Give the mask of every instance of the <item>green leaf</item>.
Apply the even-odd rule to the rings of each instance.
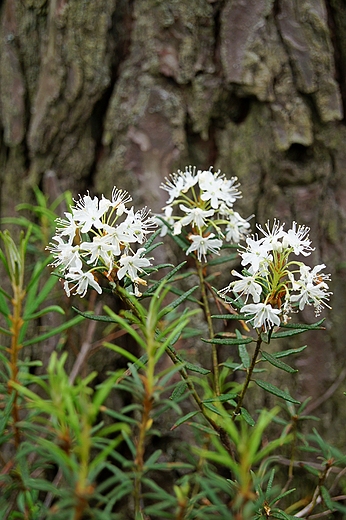
[[[121,328],[122,329],[126,331],[131,335],[138,345],[140,345],[145,351],[146,349],[146,344],[142,337],[138,334],[136,330],[129,324],[127,320],[124,319],[120,316],[116,314],[106,305],[104,308],[105,311],[108,312],[114,323],[118,323]]]
[[[307,344],[303,346],[298,348],[285,350],[285,351],[278,352],[272,355],[276,358],[286,357],[290,355],[299,353],[306,349],[307,348]]]
[[[196,286],[192,287],[172,303],[165,307],[159,312],[158,316],[158,320],[162,319],[162,317],[171,312],[189,297],[199,286],[197,284]]]
[[[162,278],[155,284],[143,293],[143,297],[148,296],[155,292],[162,283],[163,281],[167,281],[171,280],[174,276],[187,262],[185,261],[176,266],[175,268]]]
[[[220,402],[226,402],[232,400],[237,397],[238,394],[234,392],[232,393],[230,393],[224,394],[203,400],[203,404],[207,403]]]
[[[204,407],[211,411],[211,412],[216,413],[216,414],[221,416],[222,414],[220,410],[215,406],[210,403],[203,402]]]
[[[118,353],[122,356],[126,358],[130,361],[135,364],[137,368],[143,368],[145,364],[141,365],[139,359],[130,352],[127,350],[117,345],[107,342],[103,342],[102,345]]]
[[[250,367],[251,362],[249,354],[248,355],[247,349],[244,343],[239,343],[238,348],[239,356],[241,360],[243,365],[246,369]],[[241,334],[236,328],[235,332],[237,337],[240,341],[243,339]]]
[[[296,404],[300,404],[300,401],[298,401],[292,397],[288,393],[265,381],[259,380],[256,379],[255,382],[259,387],[274,395],[281,398],[285,400]]]
[[[296,491],[296,488],[292,488],[288,490],[281,493],[273,499],[271,501],[269,504],[271,506],[273,506],[275,503],[280,501],[281,499],[295,491]],[[296,518],[295,516],[294,518]]]
[[[183,381],[180,381],[175,387],[170,397],[170,399],[174,401],[178,401],[186,392],[188,388],[187,384]]]
[[[244,321],[248,318],[244,315],[238,314],[224,314],[220,315],[212,315],[211,317],[216,319],[231,320],[235,320]]]
[[[281,324],[281,329],[292,329],[287,331],[283,330],[272,334],[270,338],[274,339],[286,337],[301,333],[308,330],[322,330],[326,329],[320,325],[325,321],[325,317],[314,324],[295,324],[293,323]]]
[[[192,427],[210,435],[218,436],[218,434],[216,431],[209,427],[195,422],[193,422],[189,425]]]
[[[46,333],[23,342],[23,347],[28,346],[45,340],[55,335],[59,334],[63,332],[69,328],[74,326],[81,322],[84,318],[81,316],[76,316],[76,317],[55,328],[50,330]]]
[[[276,367],[289,373],[293,373],[298,372],[298,370],[291,367],[285,363],[281,361],[280,362],[277,358],[270,354],[264,351],[262,351],[262,357],[271,364]]]
[[[236,345],[247,344],[255,341],[254,340],[253,338],[233,338],[223,337],[225,338],[202,339],[203,342],[215,344],[228,345]]]
[[[32,320],[40,317],[50,312],[56,312],[60,314],[65,315],[65,312],[60,306],[56,305],[51,305],[33,314],[24,316],[23,319],[26,321]]]
[[[182,360],[184,364],[186,369],[191,371],[194,372],[199,373],[203,375],[206,375],[210,373],[210,370],[204,368],[197,365],[193,364],[189,362],[186,362]],[[179,359],[180,361],[180,358]]]
[[[277,339],[282,338],[289,337],[306,332],[308,329],[298,328],[300,329],[296,329],[285,331],[281,331],[274,333],[271,334],[270,339]]]
[[[281,510],[278,510],[278,509],[274,511],[273,510],[270,516],[273,518],[275,518],[281,520],[296,520],[296,517],[288,514]]]
[[[185,415],[181,418],[176,421],[174,425],[170,428],[171,431],[175,429],[182,424],[189,420],[200,412],[201,411],[192,411]]]
[[[96,315],[90,312],[84,312],[73,306],[72,305],[72,309],[81,316],[83,316],[83,317],[91,320],[104,322],[111,323],[118,323],[111,316],[105,315]]]
[[[331,498],[329,493],[325,486],[321,486],[320,489],[321,495],[326,506],[332,511],[336,510],[335,509],[335,505]]]
[[[245,408],[241,407],[241,416],[243,417],[247,424],[249,424],[252,428],[256,424],[254,420],[250,414]]]

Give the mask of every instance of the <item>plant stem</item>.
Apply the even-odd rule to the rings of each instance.
[[[13,314],[10,318],[12,323],[11,328],[12,335],[11,340],[11,345],[9,350],[10,356],[10,365],[11,375],[8,382],[9,392],[14,394],[12,409],[13,430],[14,436],[14,442],[17,449],[20,443],[20,432],[17,426],[19,419],[19,415],[18,392],[12,386],[12,382],[19,384],[18,377],[18,357],[21,346],[19,343],[19,337],[22,326],[24,322],[21,316],[22,304],[25,293],[19,285],[13,285],[13,297],[12,301],[13,305]]]
[[[227,434],[225,430],[221,427],[210,417],[206,411],[202,401],[195,388],[193,383],[189,377],[188,373],[183,366],[180,370],[180,374],[189,389],[192,396],[204,417],[208,421],[210,425],[219,435],[221,441],[228,452],[233,458],[233,450]],[[167,347],[166,351],[169,356],[174,364],[176,365],[180,363],[180,361],[177,357],[173,349]]]
[[[253,355],[249,369],[247,370],[247,374],[246,379],[239,397],[238,400],[237,405],[233,413],[232,418],[234,419],[240,412],[245,395],[248,388],[257,359],[260,349],[262,341],[261,335],[259,333],[258,336],[255,351]]]
[[[146,365],[145,374],[141,377],[143,384],[144,393],[142,418],[139,427],[139,436],[136,444],[135,471],[134,493],[135,519],[139,520],[143,518],[141,503],[141,485],[144,466],[145,442],[147,433],[150,429],[152,422],[150,415],[153,407],[155,387],[155,355],[158,346],[153,333],[154,324],[152,324],[148,316],[147,318],[146,328],[147,350],[148,360]]]
[[[203,268],[202,264],[197,259],[196,262],[197,270],[199,278],[202,300],[204,314],[208,327],[209,335],[209,339],[213,340],[214,336],[214,332],[210,309],[208,297],[205,282]],[[212,348],[212,362],[214,381],[214,390],[216,395],[219,396],[220,394],[219,377],[219,365],[217,348],[215,344],[211,344]]]

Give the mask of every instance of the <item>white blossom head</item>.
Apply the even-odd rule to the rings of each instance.
[[[51,252],[53,259],[52,265],[58,269],[59,273],[64,280],[64,287],[67,295],[74,294],[85,296],[88,286],[94,289],[99,293],[103,292],[98,280],[103,276],[113,284],[128,278],[135,287],[135,294],[139,294],[138,284],[145,281],[138,277],[138,272],[145,276],[145,268],[151,265],[151,259],[145,258],[146,250],[144,245],[148,234],[152,233],[157,225],[148,208],[135,211],[133,207],[126,207],[133,200],[127,192],[113,187],[111,201],[102,195],[101,199],[88,195],[80,196],[70,211],[65,213],[65,219],[57,219],[56,233],[47,249]]]

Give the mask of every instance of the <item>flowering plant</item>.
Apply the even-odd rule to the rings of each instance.
[[[125,191],[114,188],[112,192],[112,199],[93,197],[88,194],[80,198],[70,212],[65,213],[65,219],[58,218],[56,233],[47,249],[51,251],[54,258],[52,265],[58,268],[61,275],[64,279],[64,289],[69,297],[71,291],[84,297],[89,286],[100,294],[102,289],[98,282],[98,273],[104,275],[112,283],[128,278],[133,283],[135,296],[140,296],[138,286],[147,284],[138,274],[146,272],[142,269],[151,266],[150,259],[144,257],[146,251],[145,247],[140,247],[135,251],[136,246],[145,242],[147,234],[153,231],[156,226],[153,218],[149,216],[149,211],[146,207],[135,212],[132,206],[129,210],[126,206],[133,198]]]
[[[50,312],[65,313],[59,305],[47,305],[57,277],[45,277],[45,268],[52,260],[40,254],[28,282],[25,262],[32,226],[28,221],[26,234],[21,233],[18,247],[7,231],[0,233],[0,260],[9,278],[0,290],[1,332],[4,344],[0,346],[0,393],[3,398],[3,415],[0,426],[0,446],[4,467],[0,473],[0,518],[113,518],[123,518],[123,513],[132,518],[241,518],[245,520],[310,518],[346,512],[345,496],[337,491],[344,488],[346,456],[326,443],[316,430],[306,435],[300,425],[322,400],[301,402],[272,382],[271,373],[262,379],[267,367],[291,374],[298,371],[281,359],[301,353],[306,347],[290,343],[293,335],[322,328],[323,319],[313,325],[288,323],[289,313],[312,304],[317,315],[330,299],[329,275],[323,273],[324,263],[311,268],[298,258],[312,253],[309,229],[294,222],[287,232],[279,221],[258,228],[258,234],[248,237],[249,225],[238,217],[232,242],[245,238],[245,246],[238,246],[243,271],[221,292],[210,285],[218,273],[208,273],[208,268],[234,260],[237,255],[221,256],[203,265],[210,251],[218,253],[219,243],[226,239],[235,199],[239,196],[238,185],[217,174],[190,169],[173,175],[166,188],[170,195],[164,225],[148,238],[156,224],[146,208],[136,212],[125,207],[132,200],[126,192],[113,188],[112,199],[82,196],[58,224],[48,249],[53,253],[53,264],[61,273],[68,296],[72,291],[84,297],[89,286],[101,293],[100,277],[105,275],[113,292],[123,301],[116,311],[101,305],[91,298],[86,313],[75,308],[78,316],[55,327],[41,319]],[[23,348],[43,342],[82,322],[84,318],[107,324],[97,344],[116,353],[115,360],[107,358],[107,370],[87,372],[98,330],[91,321],[81,331],[83,339],[80,350],[65,344],[63,354],[53,351],[45,371],[42,361],[20,355]],[[196,270],[165,264],[150,267],[149,251],[160,245],[153,240],[166,232],[194,255]],[[160,449],[152,449],[161,430],[167,438],[167,421],[176,416],[171,432],[182,425],[197,432],[192,452],[189,433],[189,456],[176,445],[173,458],[170,443],[160,443]],[[200,339],[211,346],[211,362],[204,364],[202,356],[197,359],[184,340],[201,336],[200,308],[207,322],[209,335]],[[285,409],[257,410],[262,396],[253,398],[254,387],[286,402]],[[169,269],[144,292],[145,306],[139,298],[138,284],[146,284],[139,276],[162,268]],[[316,484],[313,492],[309,481],[308,495],[301,484],[304,467]],[[285,338],[289,348],[266,350],[264,344]],[[51,216],[52,227],[55,216],[44,206],[35,208],[35,215]],[[258,334],[244,334],[244,319],[252,323]],[[69,349],[77,356],[70,372],[66,362]],[[46,239],[47,220],[41,237],[34,232],[33,243]],[[39,317],[40,333],[30,336]],[[128,362],[125,370],[118,365],[119,356]],[[196,307],[192,310],[178,308],[190,302]],[[194,408],[179,403],[189,398]],[[170,414],[164,422],[161,417],[169,408]],[[187,291],[181,284],[190,277]],[[134,286],[134,295],[128,292],[130,283]],[[178,206],[183,215],[173,215]],[[285,499],[295,490],[292,501]],[[35,374],[35,365],[44,368]],[[239,329],[228,324],[239,322]],[[112,342],[121,337],[122,345]],[[171,362],[161,361],[166,354]],[[225,296],[233,291],[235,298]]]
[[[316,317],[324,306],[328,306],[327,302],[331,293],[326,282],[330,279],[330,275],[320,272],[326,267],[322,263],[312,268],[301,261],[291,259],[291,255],[308,257],[313,249],[309,237],[309,228],[293,222],[292,226],[288,231],[284,231],[284,225],[275,220],[271,230],[268,222],[264,229],[258,224],[257,228],[264,236],[260,238],[256,235],[246,239],[246,246],[240,249],[241,263],[245,268],[242,274],[233,269],[232,274],[240,279],[233,282],[219,292],[223,295],[231,291],[236,295],[236,299],[245,296],[245,303],[240,310],[249,320],[256,329],[263,329],[266,333],[275,326],[280,326],[280,322],[287,323],[290,314],[297,306],[301,312],[306,305],[314,305]],[[247,303],[250,296],[254,303]]]
[[[183,171],[179,170],[171,175],[160,187],[169,193],[167,204],[163,209],[164,213],[159,219],[162,223],[161,237],[165,235],[169,229],[173,229],[173,235],[179,235],[184,231],[190,244],[185,254],[195,253],[199,261],[203,259],[206,263],[208,252],[219,254],[223,241],[237,243],[249,232],[250,225],[248,221],[242,218],[239,213],[233,210],[233,203],[242,196],[235,176],[228,180],[220,171],[213,172],[211,168],[207,170],[198,170],[194,167],[189,166]]]

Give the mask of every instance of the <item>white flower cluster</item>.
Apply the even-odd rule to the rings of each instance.
[[[189,166],[183,171],[179,170],[171,175],[160,187],[169,193],[167,204],[163,209],[164,213],[160,216],[168,225],[173,227],[173,235],[181,235],[183,228],[188,228],[187,237],[191,244],[185,254],[195,253],[199,261],[206,260],[206,255],[210,252],[218,255],[224,240],[230,242],[238,243],[249,231],[250,226],[249,222],[241,217],[233,208],[234,202],[241,197],[241,193],[238,189],[239,185],[235,176],[228,180],[220,171],[213,172],[211,168],[207,170],[198,170],[194,167]],[[167,224],[162,224],[161,236],[165,235],[168,229]]]
[[[306,257],[313,251],[309,237],[309,228],[305,226],[298,226],[294,221],[289,231],[284,231],[284,225],[275,220],[271,230],[268,222],[265,229],[257,226],[263,237],[253,236],[246,239],[246,246],[239,251],[241,262],[245,269],[242,274],[231,271],[239,280],[232,282],[220,292],[221,296],[231,291],[236,295],[236,299],[243,297],[245,305],[241,308],[241,312],[247,316],[255,329],[262,329],[266,332],[288,320],[288,314],[297,308],[302,311],[306,305],[314,305],[316,317],[324,306],[328,307],[327,302],[331,293],[326,282],[330,280],[330,276],[321,272],[325,267],[323,263],[312,268],[300,261],[289,258],[293,255],[297,256],[302,255]],[[250,296],[254,303],[247,303]]]
[[[65,213],[65,219],[57,219],[56,235],[52,239],[52,243],[46,248],[52,252],[54,259],[52,265],[57,268],[64,279],[64,288],[68,297],[72,292],[83,297],[90,286],[101,294],[102,290],[97,280],[98,273],[107,277],[111,283],[127,277],[132,281],[136,296],[140,295],[138,288],[139,284],[147,285],[138,275],[146,267],[150,266],[150,259],[144,258],[145,248],[141,247],[134,251],[135,244],[143,244],[148,233],[152,232],[157,225],[146,207],[136,212],[132,206],[129,210],[125,205],[133,200],[126,191],[119,190],[114,187],[111,200],[104,198],[91,198],[88,194],[80,198],[70,212]]]

